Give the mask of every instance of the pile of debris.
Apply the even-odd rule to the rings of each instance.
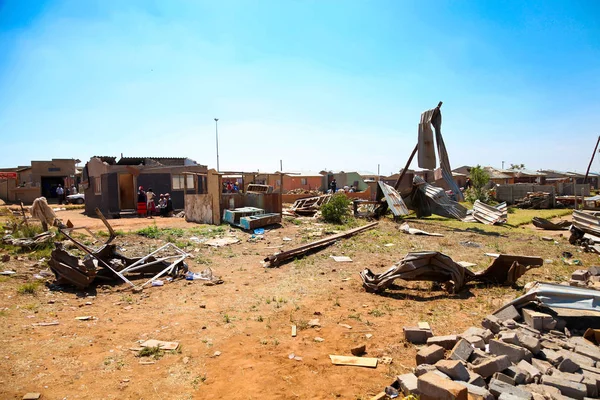
[[[328,194],[314,197],[310,197],[296,200],[292,206],[292,207],[286,210],[286,215],[313,216],[315,216],[317,212],[321,206],[328,203],[331,199],[332,195]]]
[[[31,250],[42,244],[48,243],[53,240],[55,236],[54,232],[47,231],[34,236],[30,238],[15,238],[10,234],[5,235],[2,239],[2,243],[10,245],[15,246],[21,247],[26,250]]]
[[[592,266],[586,270],[584,269],[577,270],[572,273],[569,283],[570,286],[587,287],[593,289],[600,290],[600,266]]]
[[[545,230],[550,230],[554,231],[563,230],[567,230],[572,226],[571,222],[564,220],[554,223],[544,218],[534,217],[532,220],[533,225],[538,228]]]
[[[575,210],[573,213],[573,221],[571,229],[571,235],[568,241],[572,244],[581,246],[584,251],[588,251],[598,253],[600,254],[600,219],[597,213],[579,211]]]
[[[546,192],[528,192],[524,198],[515,201],[516,206],[523,209],[547,209],[552,207],[552,201],[551,194]]]
[[[580,330],[582,324],[570,329],[565,327],[580,319],[583,307],[588,312],[595,311],[594,324],[598,326],[598,304],[583,306],[578,302],[584,299],[597,297],[593,291],[560,285],[538,284],[526,295],[508,304],[482,321],[482,328],[471,327],[459,335],[435,336],[427,323],[420,323],[418,327],[404,327],[406,341],[423,346],[416,355],[417,366],[414,372],[398,376],[394,383],[386,388],[385,393],[392,398],[397,397],[400,392],[407,396],[413,394],[423,399],[562,399],[571,398],[576,399],[599,398],[600,383],[600,351],[597,341],[600,337],[600,331],[592,329]],[[562,318],[553,311],[561,309],[570,311],[571,320]],[[548,312],[541,312],[532,307],[532,303],[540,307],[548,308]]]
[[[360,275],[363,281],[363,287],[369,292],[381,292],[390,287],[395,279],[401,279],[407,281],[429,281],[441,283],[449,293],[455,293],[459,291],[468,283],[472,281],[486,283],[504,285],[512,285],[531,268],[543,266],[543,259],[536,257],[509,255],[498,255],[493,261],[488,268],[483,271],[476,273],[455,262],[448,256],[439,252],[428,251],[424,252],[410,252],[401,260],[382,274],[375,274],[368,268],[362,271]]]
[[[300,188],[296,188],[298,189],[294,189],[287,191],[286,195],[287,194],[292,194],[296,195],[305,194],[315,196],[319,196],[323,194],[324,193],[318,190],[308,190]]]

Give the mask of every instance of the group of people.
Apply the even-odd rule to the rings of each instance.
[[[223,182],[223,186],[222,191],[224,193],[237,193],[239,192],[239,188],[238,183],[237,181],[232,182],[228,181],[227,182]]]
[[[339,193],[352,193],[356,191],[356,189],[352,186],[347,186],[347,185],[342,188],[338,189],[337,186],[337,182],[335,178],[330,182],[328,193],[332,194]]]
[[[66,197],[73,194],[77,194],[77,189],[75,185],[72,185],[70,189],[68,188],[64,189],[60,183],[56,188],[56,194],[58,198],[58,204],[61,205],[65,202],[66,202]]]
[[[145,217],[152,218],[156,213],[157,209],[161,217],[167,217],[172,216],[174,208],[173,207],[172,200],[169,193],[159,195],[158,205],[155,204],[156,195],[150,187],[146,192],[141,185],[138,190],[137,207],[137,213],[139,217]]]

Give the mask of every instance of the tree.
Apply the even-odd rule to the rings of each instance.
[[[525,169],[525,165],[521,163],[522,164],[512,164],[512,162],[509,168],[511,170],[521,170]]]
[[[490,202],[490,196],[489,191],[485,189],[486,185],[490,182],[490,177],[487,171],[483,169],[479,164],[475,167],[471,168],[470,172],[470,176],[472,187],[468,189],[465,193],[465,199],[468,201],[474,203],[477,199],[485,203]]]

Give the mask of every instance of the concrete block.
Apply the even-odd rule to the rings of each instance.
[[[473,351],[473,347],[471,345],[468,341],[464,339],[460,339],[452,349],[450,355],[450,359],[454,360],[458,360],[466,362],[468,361],[470,356]],[[479,340],[483,342],[482,339]]]
[[[516,321],[515,321],[511,319],[507,319],[509,320],[503,320],[502,323],[501,322],[503,328],[507,328],[511,330],[516,329],[518,325],[517,325]]]
[[[543,349],[545,350],[541,350],[538,354],[538,357],[548,362],[553,365],[557,365],[562,361],[563,357],[562,355],[555,351],[548,349]]]
[[[590,397],[594,398],[598,398],[598,394],[599,392],[596,378],[588,376],[584,376],[582,383],[586,386],[587,390],[587,396]]]
[[[533,396],[532,397],[531,393],[517,386],[513,386],[504,382],[492,378],[489,384],[488,389],[494,396],[499,397],[503,393],[509,394],[516,397],[520,399],[527,399],[531,400]]]
[[[563,372],[572,373],[577,371],[580,370],[580,366],[574,361],[572,357],[565,357],[559,364],[557,368],[558,368],[559,371]]]
[[[517,368],[518,368],[527,373],[531,378],[531,379],[535,380],[541,376],[542,375],[540,371],[536,369],[533,365],[528,362],[524,360],[522,360],[517,364]]]
[[[551,371],[552,367],[552,366],[549,362],[535,358],[531,361],[532,366],[538,370],[543,374],[547,374],[550,369]]]
[[[485,360],[486,359],[490,358],[490,355],[479,349],[474,349],[474,350],[470,357],[469,358],[469,362],[472,364],[476,365]]]
[[[439,360],[435,365],[438,370],[449,376],[452,380],[468,381],[470,376],[465,366],[461,361],[453,360]]]
[[[477,336],[481,337],[484,341],[486,343],[491,339],[493,338],[494,334],[489,329],[485,329],[474,327],[470,327],[460,336],[464,338],[468,336]]]
[[[484,378],[487,378],[491,376],[496,372],[502,371],[509,367],[511,364],[509,357],[505,355],[497,356],[498,357],[489,358],[481,362],[477,365],[472,365],[472,371],[480,375]]]
[[[489,315],[483,319],[482,324],[483,327],[490,330],[492,333],[497,334],[500,332],[501,322],[499,318],[493,315]]]
[[[523,318],[526,324],[532,328],[539,331],[548,331],[554,329],[556,325],[556,321],[554,319],[551,315],[535,311],[528,309],[522,309]]]
[[[493,314],[495,316],[500,320],[512,320],[517,321],[521,319],[521,315],[515,307],[511,305],[507,307],[500,311]]]
[[[555,377],[555,376],[544,375],[542,378],[542,383],[545,385],[552,386],[560,390],[563,395],[577,399],[583,400],[583,399],[587,394],[587,387],[582,383],[578,383]]]
[[[542,384],[530,384],[526,385],[523,385],[522,389],[529,391],[529,392],[541,395],[549,399],[561,399],[562,397],[560,390],[554,387]]]
[[[415,374],[417,377],[426,373],[429,372],[437,371],[437,369],[434,365],[426,364],[420,364],[422,365],[418,365],[415,369]]]
[[[591,276],[600,276],[600,266],[592,266],[588,268],[588,271]]]
[[[507,343],[519,346],[521,345],[516,332],[510,331],[505,331],[500,333],[499,340],[505,343]]]
[[[494,400],[494,396],[484,387],[473,385],[466,382],[458,381],[455,382],[467,388],[468,394],[468,400]]]
[[[502,342],[498,340],[490,340],[489,347],[490,353],[497,355],[507,355],[511,362],[515,363],[515,364],[522,360],[526,357],[525,349],[523,347],[517,346],[507,343]]]
[[[457,335],[448,335],[444,336],[434,336],[427,339],[427,344],[430,345],[438,345],[442,347],[447,350],[451,350],[456,344],[459,338]]]
[[[600,362],[600,347],[588,345],[586,344],[584,345],[579,345],[575,346],[574,350],[573,350],[576,354],[584,356],[597,362]]]
[[[587,281],[589,278],[590,274],[588,270],[580,269],[575,271],[574,271],[571,276],[571,280],[578,281]]]
[[[438,345],[431,345],[426,347],[425,347],[418,352],[416,356],[416,361],[417,365],[424,364],[429,364],[433,365],[438,361],[444,358],[444,352],[445,354],[444,348]]]
[[[417,384],[421,400],[468,400],[468,391],[466,387],[453,381],[444,379],[433,373],[427,373],[417,378],[419,379]]]
[[[498,398],[498,400],[523,400],[523,398],[519,397],[519,396],[504,392],[503,394],[502,392]],[[533,397],[530,398],[533,399]]]
[[[403,327],[405,339],[407,342],[415,344],[423,344],[427,343],[427,338],[433,337],[433,332],[429,329],[422,329],[418,327]]]
[[[511,386],[515,386],[515,380],[512,378],[500,372],[496,372],[492,377],[492,379],[495,379],[511,385]]]
[[[485,344],[486,344],[483,338],[479,336],[474,335],[472,336],[467,336],[462,338],[465,340],[475,348],[480,349],[485,349]]]
[[[515,366],[511,366],[509,367],[503,371],[504,374],[510,377],[514,380],[515,384],[520,385],[526,383],[527,383],[529,377],[528,373]]]
[[[517,332],[517,338],[521,346],[527,349],[535,355],[537,355],[541,349],[541,344],[540,340],[530,335],[526,334],[522,332]]]
[[[592,367],[595,366],[595,361],[587,355],[591,353],[578,352],[576,347],[575,352],[571,352],[566,350],[561,350],[557,352],[563,357],[563,362],[565,358],[570,358],[573,362],[579,365],[579,366],[584,365]]]
[[[409,394],[419,395],[417,382],[418,380],[417,375],[410,373],[397,376],[396,380],[400,389],[402,393],[406,396],[411,395]]]
[[[469,379],[467,382],[472,385],[483,387],[486,387],[487,385],[486,381],[478,374],[470,370],[468,370],[469,374]]]

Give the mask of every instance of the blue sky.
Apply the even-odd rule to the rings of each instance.
[[[162,156],[187,156],[212,167],[216,165],[213,117],[219,117],[220,170],[275,171],[283,158],[284,170],[368,170],[388,174],[401,169],[415,144],[420,113],[443,100],[443,132],[452,167],[477,164],[497,166],[523,162],[529,169],[546,168],[585,171],[600,129],[600,1],[436,1],[272,0],[238,1],[0,0],[0,113],[1,167],[29,164],[31,159],[78,158],[85,162],[91,155]],[[600,171],[600,160],[594,162],[593,170]]]

